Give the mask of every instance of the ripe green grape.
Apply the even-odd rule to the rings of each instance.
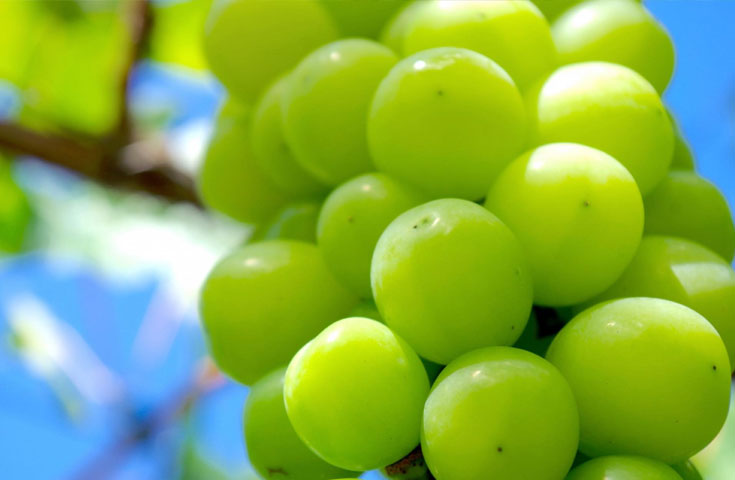
[[[350,317],[361,317],[370,319],[378,321],[384,323],[373,300],[369,299],[370,300],[364,300],[357,305],[349,314]]]
[[[542,12],[547,19],[551,22],[572,7],[584,1],[585,0],[533,0],[533,2]],[[639,2],[642,0],[631,0]]]
[[[695,170],[695,161],[690,147],[680,131],[676,128],[675,133],[675,146],[671,165],[671,169],[686,170],[692,171]]]
[[[278,187],[296,197],[318,196],[326,191],[326,186],[318,181],[296,161],[290,148],[284,137],[281,102],[282,96],[288,77],[282,77],[268,88],[254,109],[252,131],[252,139],[253,149],[260,168]]]
[[[266,479],[321,480],[325,480],[340,476],[350,475],[351,473],[327,463],[310,450],[298,437],[287,416],[283,393],[285,366],[269,373],[253,385],[248,395],[243,417],[245,442],[250,462],[259,475]]]
[[[435,197],[458,197],[475,200],[482,197],[496,175],[522,149],[525,139],[525,114],[520,94],[510,78],[496,63],[480,54],[460,48],[438,48],[418,53],[399,62],[381,83],[374,98],[368,121],[368,139],[375,166],[400,180],[413,184]]]
[[[285,382],[285,399],[288,415],[294,428],[305,443],[321,457],[330,463],[351,470],[368,470],[383,467],[398,460],[408,453],[418,444],[422,409],[429,390],[427,375],[419,358],[410,346],[383,324],[369,319],[354,317],[339,321],[327,328],[299,351],[288,366]]]
[[[413,19],[406,27],[403,42],[403,52],[408,55],[427,49],[446,46],[466,48],[482,54],[497,62],[510,76],[522,91],[542,76],[557,67],[555,48],[548,22],[534,5],[529,1],[496,0],[487,2],[467,0],[427,0],[427,6],[416,12]]]
[[[676,236],[693,240],[709,248],[731,262],[735,255],[735,228],[732,215],[725,198],[714,184],[692,172],[686,171],[671,171],[645,199],[645,233]]]
[[[297,159],[311,174],[326,184],[336,185],[356,175],[373,169],[366,141],[366,120],[369,104],[380,81],[399,59],[389,48],[376,42],[362,39],[346,39],[326,45],[308,55],[295,69],[290,76],[283,94],[282,104],[285,136]]]
[[[357,304],[357,299],[336,281],[326,267],[316,246],[302,242],[286,240],[273,240],[244,246],[225,257],[213,268],[202,289],[200,307],[202,320],[213,358],[221,369],[239,382],[251,384],[269,371],[288,362],[296,351],[326,326],[343,317]]]
[[[335,40],[338,36],[337,28],[332,18],[317,0],[214,0],[206,22],[202,49],[211,69],[233,95],[247,101],[253,100],[273,80],[291,68],[305,55],[316,47]]]
[[[603,61],[623,65],[636,71],[648,80],[658,92],[663,92],[669,83],[674,69],[675,56],[673,44],[663,25],[655,19],[644,6],[630,0],[592,0],[581,4],[567,11],[552,24],[553,37],[558,50],[560,63],[569,64],[590,61]]]
[[[374,248],[380,236],[387,226],[400,214],[409,209],[422,203],[425,199],[421,194],[382,173],[370,173],[355,178],[341,185],[332,192],[326,200],[319,215],[317,231],[317,243],[327,265],[338,279],[363,298],[371,298],[370,267]]]
[[[730,393],[730,368],[726,350],[718,333],[705,318],[689,308],[670,301],[651,298],[627,298],[599,304],[577,315],[555,338],[546,356],[561,371],[572,387],[580,412],[580,450],[590,456],[617,454],[641,455],[669,463],[681,462],[706,446],[717,434],[726,419]]]
[[[419,15],[419,10],[430,3],[423,0],[412,0],[404,5],[385,25],[381,33],[379,38],[381,42],[389,47],[403,57],[403,43],[405,34],[414,18]]]
[[[735,272],[731,266],[719,256],[699,244],[680,238],[654,236],[646,235],[643,239],[635,256],[621,277],[606,291],[591,301],[595,303],[610,299],[636,296],[661,298],[682,304],[696,311],[706,318],[718,331],[728,351],[731,367],[735,370],[735,284]]]
[[[33,217],[33,212],[27,196],[13,178],[11,164],[0,155],[0,253],[18,253],[23,249]]]
[[[371,278],[375,301],[386,323],[412,345],[423,358],[445,365],[461,354],[480,347],[513,344],[524,329],[530,312],[532,297],[531,276],[520,245],[510,230],[490,212],[469,201],[456,199],[440,199],[411,209],[394,220],[380,237],[373,256]]]
[[[365,37],[376,38],[388,20],[405,4],[405,0],[319,0],[334,18],[343,36],[352,37]]]
[[[607,456],[590,460],[572,470],[566,478],[568,480],[682,480],[675,470],[669,466],[658,461],[642,457],[630,456]]]
[[[703,480],[703,478],[697,469],[691,461],[692,460],[687,460],[686,462],[682,462],[674,465],[671,467],[681,476],[682,480]]]
[[[217,123],[198,177],[198,186],[201,197],[206,205],[244,223],[260,223],[273,216],[288,200],[288,195],[276,187],[260,168],[253,153],[250,138],[251,119],[249,112],[235,116],[221,115]],[[229,107],[234,111],[236,107]]]
[[[289,204],[276,213],[274,217],[267,222],[257,227],[250,240],[251,242],[256,241],[278,239],[287,239],[298,240],[310,243],[316,243],[316,229],[317,221],[321,205],[313,202],[306,202],[302,203]]]
[[[422,432],[422,448],[430,470],[438,480],[486,480],[492,478],[511,480],[531,479],[538,480],[560,480],[571,467],[576,453],[579,433],[578,412],[571,389],[557,369],[544,359],[526,351],[505,347],[491,347],[469,353],[455,360],[439,376],[425,405]]]
[[[528,110],[535,124],[535,143],[542,144],[556,142],[575,142],[599,149],[611,155],[628,169],[636,180],[641,191],[645,195],[665,176],[671,162],[674,146],[673,128],[657,92],[642,76],[626,67],[602,62],[588,62],[562,67],[556,71],[543,83],[530,91],[526,98]]]
[[[623,271],[633,256],[639,244],[643,228],[643,203],[634,179],[620,163],[601,151],[581,145],[560,143],[542,146],[523,155],[511,163],[494,184],[486,198],[486,207],[508,225],[523,246],[531,267],[533,277],[535,303],[553,306],[571,305],[592,297],[610,286]]]

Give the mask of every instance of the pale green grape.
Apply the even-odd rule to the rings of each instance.
[[[386,323],[412,345],[423,358],[445,365],[461,354],[480,347],[513,344],[526,326],[531,306],[532,290],[530,273],[520,245],[510,230],[491,213],[474,203],[457,199],[443,199],[430,202],[405,212],[389,225],[379,240],[373,256],[371,278],[375,301]]]
[[[589,62],[561,67],[543,83],[530,91],[526,98],[528,111],[535,123],[535,142],[539,144],[558,142],[574,142],[597,148],[611,155],[628,169],[636,180],[641,191],[645,195],[665,176],[671,162],[674,146],[673,128],[657,92],[642,76],[627,67],[601,62]]]
[[[259,226],[255,231],[250,241],[256,241],[274,239],[287,239],[298,240],[310,243],[316,243],[316,229],[317,221],[321,205],[317,203],[309,202],[290,204],[281,209],[276,215],[267,222]]]
[[[374,38],[379,34],[388,20],[405,4],[405,0],[319,0],[334,18],[343,36],[354,37],[367,37]]]
[[[253,150],[261,170],[280,188],[293,196],[300,197],[316,196],[325,193],[327,187],[319,182],[296,161],[290,148],[284,137],[282,116],[281,99],[288,77],[283,77],[271,85],[256,105],[253,113],[252,138]]]
[[[380,41],[395,51],[398,55],[403,55],[403,43],[406,32],[410,26],[411,22],[419,15],[419,10],[430,3],[423,0],[413,0],[406,4],[386,23],[384,28],[380,35]]]
[[[731,262],[735,255],[735,228],[732,215],[725,198],[714,184],[692,172],[686,171],[671,171],[645,199],[645,233],[676,236],[693,240],[709,248]]]
[[[263,479],[325,480],[340,476],[350,475],[352,473],[329,464],[320,458],[305,445],[296,434],[287,416],[283,393],[285,366],[269,373],[253,385],[248,395],[243,416],[245,442],[250,463]]]
[[[27,196],[13,178],[11,164],[0,154],[0,252],[9,253],[18,253],[23,249],[33,217],[33,212]]]
[[[260,168],[253,153],[250,138],[251,123],[248,109],[244,112],[235,116],[221,115],[217,123],[198,177],[198,188],[204,203],[211,208],[244,223],[258,223],[266,220],[288,202],[288,196],[274,185]],[[229,111],[235,112],[237,107],[228,107]]]
[[[638,72],[644,77],[661,93],[665,90],[673,74],[675,58],[674,47],[670,38],[662,24],[655,19],[647,9],[638,3],[630,0],[592,0],[583,3],[567,11],[552,24],[553,37],[559,53],[559,61],[563,64],[568,64],[589,61],[605,61],[626,66]]]
[[[639,244],[643,228],[643,203],[634,179],[620,163],[601,151],[581,145],[560,143],[542,146],[523,155],[510,164],[494,184],[487,197],[486,206],[513,231],[523,246],[531,267],[534,284],[535,303],[553,306],[571,305],[592,297],[610,286],[623,271],[633,256]]]
[[[551,23],[554,20],[560,15],[572,7],[584,1],[585,0],[532,0]],[[639,2],[642,0],[630,0]]]
[[[681,476],[682,480],[703,480],[703,478],[697,469],[691,461],[687,460],[686,462],[679,463],[672,466],[673,469]]]
[[[384,323],[373,300],[363,300],[350,312],[349,316],[354,317],[362,317],[367,318],[378,321]]]
[[[224,257],[214,268],[203,285],[200,304],[203,326],[208,338],[210,350],[218,366],[233,378],[245,384],[251,384],[269,371],[288,362],[297,350],[325,327],[347,314],[357,303],[357,299],[336,281],[326,267],[316,246],[302,242],[286,240],[273,240],[245,246]]]
[[[676,128],[675,133],[675,143],[673,156],[671,165],[671,169],[686,170],[692,171],[695,170],[695,161],[690,146],[684,138],[680,130]]]
[[[707,320],[693,310],[671,301],[651,298],[629,298],[603,303],[582,312],[563,328],[552,343],[546,356],[562,373],[570,383],[579,407],[580,419],[580,450],[592,457],[613,454],[641,455],[669,463],[681,462],[706,446],[717,434],[726,419],[730,393],[730,368],[726,350],[718,333]]]
[[[297,160],[313,175],[325,184],[336,185],[356,175],[373,169],[366,141],[366,120],[369,104],[381,79],[385,76],[398,59],[390,49],[376,42],[362,39],[347,39],[329,44],[311,53],[298,65],[289,77],[282,101],[285,136]]]
[[[718,331],[728,351],[731,367],[735,370],[735,272],[729,264],[716,254],[696,243],[678,238],[654,236],[644,236],[636,255],[620,278],[606,291],[591,301],[595,303],[610,299],[628,297],[656,297],[677,302],[695,310],[707,319]]]
[[[368,122],[368,138],[373,159],[378,169],[414,185],[437,197],[460,197],[475,200],[482,197],[496,175],[522,149],[525,139],[525,113],[520,94],[510,78],[495,62],[475,52],[457,48],[438,48],[418,53],[399,62],[381,83],[373,101]]]
[[[556,67],[556,52],[549,25],[543,15],[531,2],[508,0],[480,1],[468,0],[427,0],[427,6],[417,11],[405,30],[403,42],[403,52],[408,55],[431,48],[446,46],[467,48],[487,56],[497,63],[510,75],[522,91],[538,79]]]
[[[421,194],[381,173],[370,173],[355,178],[341,185],[330,194],[320,212],[317,229],[317,243],[327,265],[338,279],[363,298],[371,298],[370,267],[374,248],[381,234],[392,220],[405,211],[422,203],[425,199]]]
[[[288,366],[285,382],[285,398],[287,413],[295,430],[306,444],[322,458],[335,465],[352,470],[367,470],[383,467],[400,459],[418,444],[422,409],[429,390],[429,381],[419,358],[410,346],[383,324],[369,319],[354,317],[339,321],[327,328],[299,351]]]
[[[576,453],[579,433],[578,412],[571,389],[558,370],[542,358],[522,350],[505,347],[491,347],[468,353],[449,364],[437,380],[425,405],[422,432],[422,448],[427,463],[436,480],[485,480],[493,478],[508,480],[560,480],[571,467]]]
[[[338,35],[337,27],[328,13],[317,0],[214,0],[206,22],[203,43],[203,50],[210,67],[231,93],[245,100],[253,100],[269,83],[295,65],[302,57],[315,48],[336,39]]]
[[[572,470],[565,480],[682,480],[680,476],[669,466],[658,461],[642,457],[630,456],[608,456],[590,460]]]

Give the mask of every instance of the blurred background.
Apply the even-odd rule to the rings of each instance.
[[[211,0],[0,0],[0,249],[4,252],[0,262],[0,477],[10,479],[255,479],[248,465],[241,432],[241,410],[248,390],[221,377],[209,363],[197,316],[198,287],[215,260],[249,235],[248,228],[201,210],[190,181],[200,161],[223,91],[206,69],[199,47],[202,24]],[[678,51],[677,71],[665,97],[695,155],[699,172],[723,189],[732,209],[735,199],[735,4],[732,0],[649,0],[645,4],[667,26]],[[735,479],[735,419],[732,414],[721,436],[696,460],[709,480]],[[110,155],[119,155],[120,161],[110,165]]]

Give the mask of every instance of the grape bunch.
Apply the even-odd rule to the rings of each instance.
[[[689,459],[715,439],[727,415],[735,355],[735,227],[723,194],[694,172],[694,159],[661,98],[674,71],[674,49],[666,30],[640,3],[632,0],[455,1],[345,0],[222,0],[214,2],[206,24],[204,48],[212,69],[231,94],[222,109],[199,178],[201,196],[209,206],[256,228],[250,240],[217,263],[201,290],[201,315],[214,361],[232,378],[251,387],[244,414],[244,433],[250,461],[263,479],[353,479],[365,471],[380,469],[387,478],[455,480],[668,480],[701,478]]]

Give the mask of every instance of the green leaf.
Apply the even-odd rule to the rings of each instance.
[[[201,47],[201,40],[203,33],[203,27],[209,6],[209,0],[184,0],[176,2],[168,2],[154,7],[154,27],[151,38],[150,49],[150,59],[164,63],[171,63],[197,70],[207,70]]]

